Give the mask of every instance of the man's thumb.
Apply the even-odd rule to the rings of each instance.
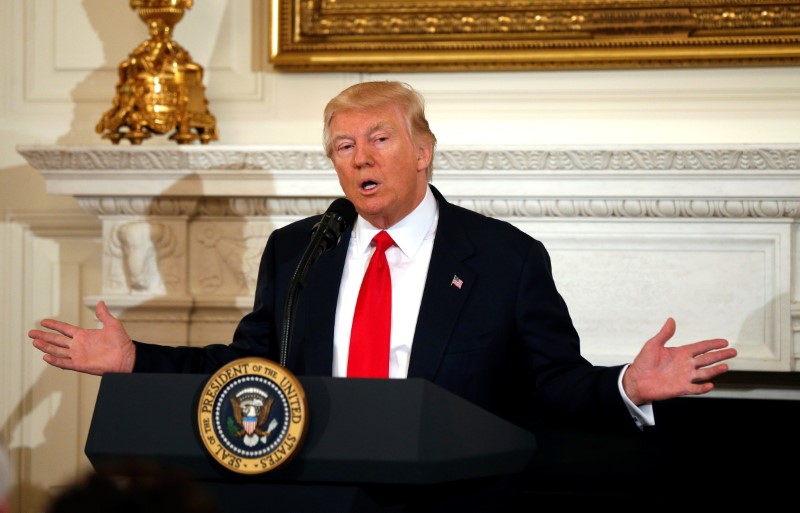
[[[672,338],[676,330],[676,324],[673,318],[669,316],[658,333],[647,342],[650,343],[657,344],[663,346]]]
[[[97,303],[96,308],[96,317],[104,326],[106,322],[114,319],[107,307],[104,301],[101,300]]]

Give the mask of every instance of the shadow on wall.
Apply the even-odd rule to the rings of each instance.
[[[242,304],[252,305],[257,271],[268,236],[275,227],[271,221],[257,219],[268,216],[276,208],[267,197],[249,201],[178,196],[167,190],[151,200],[119,198],[102,206],[103,214],[125,214],[103,221],[109,224],[104,231],[110,238],[103,243],[102,298],[122,321],[132,338],[151,342],[198,345],[230,342],[235,326],[242,314]],[[11,499],[16,511],[42,511],[67,479],[75,479],[74,458],[58,458],[68,450],[82,454],[86,440],[65,437],[64,433],[80,433],[89,423],[77,411],[93,409],[96,391],[86,384],[100,379],[46,366],[32,381],[7,418],[0,431],[23,439],[11,455],[25,473],[19,476],[20,485]],[[49,317],[62,319],[62,311],[48,312]],[[59,294],[65,283],[56,283],[53,288]],[[38,351],[32,350],[26,354],[39,357]],[[185,179],[197,184],[196,175]],[[185,190],[185,184],[176,184],[176,189]],[[320,202],[320,214],[327,204]],[[73,299],[83,303],[84,297]]]
[[[74,87],[70,94],[74,107],[73,116],[69,130],[58,139],[56,143],[64,145],[83,144],[96,141],[101,142],[101,136],[95,131],[95,127],[105,111],[110,108],[115,89],[115,83],[108,84],[108,71],[96,70],[91,72]],[[82,5],[93,30],[103,45],[103,67],[115,69],[128,55],[109,55],[108,42],[120,38],[120,28],[127,29],[130,25],[138,23],[142,39],[147,37],[147,29],[137,18],[136,14],[131,10],[127,2],[109,2],[102,0],[82,0]],[[102,102],[94,101],[97,90],[108,90],[107,100]],[[123,11],[128,11],[124,14],[130,17],[130,22],[120,18]],[[131,44],[131,51],[135,46],[138,42]],[[115,20],[112,24],[109,19]]]
[[[0,432],[7,433],[14,438],[23,436],[29,445],[15,444],[9,452],[12,461],[17,462],[16,469],[20,472],[15,476],[18,485],[12,489],[10,497],[11,511],[25,512],[32,511],[42,511],[50,499],[52,488],[48,482],[56,473],[70,474],[75,468],[63,468],[64,458],[59,458],[64,452],[73,450],[74,440],[64,438],[64,426],[75,422],[75,416],[72,408],[80,402],[79,395],[82,389],[78,382],[80,376],[47,366],[39,375],[11,411],[5,422],[0,428]],[[29,420],[46,417],[47,421],[43,423]],[[58,407],[52,410],[52,403],[56,403]],[[24,435],[20,434],[24,428],[28,430]]]

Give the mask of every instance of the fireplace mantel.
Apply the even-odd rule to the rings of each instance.
[[[476,148],[440,148],[435,156],[433,184],[453,203],[511,222],[544,242],[551,253],[555,276],[582,336],[584,355],[597,364],[627,362],[670,314],[676,317],[682,337],[727,337],[740,350],[733,369],[760,371],[796,371],[800,348],[800,236],[800,146],[736,146],[604,147],[484,149]],[[223,146],[141,146],[20,146],[17,151],[45,178],[48,193],[75,197],[82,209],[102,220],[103,263],[101,296],[83,298],[86,305],[102,299],[144,335],[169,343],[203,344],[228,340],[238,317],[251,306],[257,265],[270,231],[302,217],[323,212],[341,191],[330,163],[318,147]]]
[[[694,201],[699,208],[672,212],[656,208],[651,215],[698,216],[797,216],[798,186],[790,186],[800,171],[800,146],[742,147],[591,148],[482,150],[478,149],[440,149],[435,156],[433,183],[446,193],[469,199],[581,200]],[[114,146],[88,147],[46,146],[24,146],[17,149],[46,178],[48,192],[83,197],[153,197],[330,198],[341,195],[336,176],[327,158],[317,147],[220,146],[132,147]],[[716,209],[702,203],[714,202],[760,202],[765,209]],[[599,211],[593,215],[648,215],[643,213]],[[775,202],[772,208],[764,204],[765,200]]]

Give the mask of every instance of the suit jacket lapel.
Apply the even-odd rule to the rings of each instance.
[[[333,350],[333,338],[336,308],[343,269],[352,230],[348,229],[341,236],[340,243],[334,248],[321,256],[309,271],[299,308],[303,311],[302,318],[299,313],[293,337],[301,346],[304,374],[319,376],[330,376],[332,372]]]
[[[439,204],[439,220],[414,338],[409,366],[408,377],[421,377],[433,381],[459,314],[477,277],[476,273],[466,264],[466,260],[476,250],[458,220],[459,216],[457,209],[450,205],[436,189],[431,187]]]

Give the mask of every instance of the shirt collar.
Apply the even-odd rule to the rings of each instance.
[[[407,216],[387,230],[395,243],[408,259],[413,258],[422,245],[426,237],[435,233],[435,224],[438,214],[438,205],[429,186],[427,187],[426,194],[421,203]],[[357,255],[364,255],[368,253],[372,239],[381,230],[375,227],[362,217],[358,216],[353,229],[353,238]]]

